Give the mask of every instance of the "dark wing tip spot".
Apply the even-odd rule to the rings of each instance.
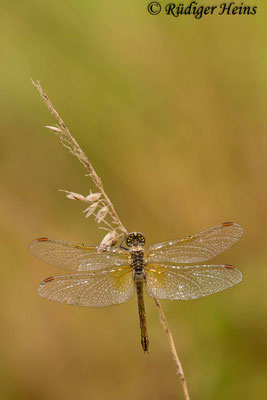
[[[54,277],[52,276],[47,278],[41,283],[43,284],[48,282],[54,280]]]
[[[226,265],[223,267],[230,269],[234,269],[236,268],[231,265]]]

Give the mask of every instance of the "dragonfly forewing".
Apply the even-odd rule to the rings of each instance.
[[[156,295],[159,299],[182,300],[196,299],[202,297],[224,290],[233,286],[242,280],[242,275],[240,271],[231,265],[205,265],[189,266],[167,265],[155,265],[151,264],[146,266],[145,270],[147,291],[150,296]]]
[[[150,247],[145,256],[148,263],[164,262],[163,263],[169,262],[172,263],[194,263],[206,261],[212,258],[231,247],[237,240],[239,240],[243,233],[243,229],[238,223],[227,222],[183,239],[176,240],[172,240],[153,245]]]
[[[148,351],[149,343],[147,331],[144,298],[144,285],[150,296],[155,296],[160,299],[181,300],[195,299],[215,293],[231,287],[238,283],[243,279],[240,271],[231,265],[192,265],[212,258],[231,247],[242,235],[243,229],[239,224],[228,222],[219,225],[184,239],[168,241],[151,246],[148,251],[144,251],[145,237],[139,232],[129,233],[125,238],[125,243],[128,248],[89,246],[45,238],[40,238],[32,242],[30,246],[30,251],[41,260],[58,267],[64,268],[71,271],[70,275],[51,277],[44,280],[39,287],[39,294],[43,297],[56,302],[89,307],[100,307],[109,306],[126,302],[134,295],[135,291],[137,295],[141,334],[141,341],[144,352]]]
[[[117,248],[105,248],[98,246],[86,246],[82,244],[77,244],[70,242],[45,238],[40,238],[35,240],[30,244],[29,248],[33,255],[49,264],[72,271],[87,271],[108,268],[114,266],[121,266],[128,263],[129,256],[127,252]]]
[[[128,301],[134,294],[134,284],[132,276],[132,269],[128,266],[116,267],[83,274],[77,274],[51,277],[44,280],[39,287],[39,294],[49,300],[61,303],[66,302],[67,304],[80,306],[93,307],[100,307],[109,306],[122,303]]]

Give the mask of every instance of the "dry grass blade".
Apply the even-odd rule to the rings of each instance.
[[[46,126],[51,130],[60,138],[61,142],[84,166],[89,172],[89,174],[103,196],[103,200],[100,199],[99,193],[92,194],[92,193],[85,197],[77,193],[66,191],[67,197],[73,200],[78,200],[86,202],[91,202],[91,205],[83,212],[87,212],[86,216],[93,215],[95,216],[98,223],[103,222],[107,225],[103,228],[110,232],[103,238],[101,245],[105,246],[114,245],[116,242],[119,236],[127,234],[127,230],[122,224],[110,200],[105,191],[101,180],[95,171],[92,165],[85,154],[82,150],[77,142],[71,134],[64,122],[55,109],[46,93],[43,90],[38,80],[35,84],[32,80],[33,85],[37,88],[40,94],[53,116],[57,119],[59,126]],[[160,303],[154,293],[154,299],[159,311],[161,323],[167,334],[173,359],[176,365],[178,374],[183,390],[185,400],[190,400],[187,386],[181,362],[180,362],[168,323]],[[104,219],[108,212],[112,218],[113,223],[118,227],[114,228]],[[95,211],[99,204],[100,208],[96,214]],[[118,229],[123,233],[119,235],[116,231]]]
[[[189,394],[186,381],[181,362],[179,359],[176,349],[171,331],[167,322],[167,320],[160,303],[154,293],[154,299],[157,306],[159,310],[160,316],[160,321],[168,337],[170,347],[173,358],[174,361],[177,367],[177,373],[179,377],[183,389],[185,400],[190,400]]]
[[[63,146],[67,148],[84,166],[88,171],[90,176],[102,194],[113,220],[117,225],[119,230],[125,234],[128,232],[121,222],[116,212],[112,203],[106,193],[103,186],[102,182],[100,178],[95,171],[92,165],[85,154],[82,150],[77,142],[71,134],[69,130],[60,116],[54,107],[49,98],[42,88],[39,81],[36,82],[32,81],[33,85],[36,87],[51,113],[57,120],[59,124],[59,127],[47,127],[50,129],[59,137]]]

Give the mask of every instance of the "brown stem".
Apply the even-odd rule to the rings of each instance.
[[[95,171],[92,165],[85,154],[82,150],[77,142],[71,134],[69,130],[60,116],[54,107],[49,98],[42,88],[39,81],[35,82],[32,80],[33,85],[36,87],[47,106],[51,113],[57,120],[61,128],[62,132],[57,134],[62,138],[63,136],[63,141],[67,139],[67,144],[69,144],[73,147],[66,145],[66,140],[63,144],[76,156],[89,172],[95,184],[101,192],[108,206],[111,213],[119,228],[123,233],[128,234],[126,229],[121,222],[116,212],[112,203],[106,193],[103,186],[102,182],[100,178]]]
[[[176,349],[171,331],[167,322],[167,320],[160,303],[154,293],[153,292],[154,299],[157,307],[158,307],[160,315],[160,321],[168,337],[170,347],[173,359],[176,365],[177,369],[177,373],[179,377],[182,387],[184,394],[184,396],[185,400],[190,400],[189,394],[186,381],[181,362],[179,359]]]
[[[95,171],[93,167],[75,139],[70,133],[64,122],[52,104],[49,98],[43,90],[38,80],[36,83],[32,81],[33,85],[37,88],[41,96],[54,117],[56,118],[60,126],[60,129],[56,128],[52,129],[60,138],[63,145],[69,149],[71,153],[75,155],[88,171],[95,184],[101,192],[107,204],[114,221],[117,223],[119,229],[125,234],[128,232],[122,224],[110,200],[105,191],[101,180]],[[160,303],[155,294],[153,293],[155,302],[159,310],[161,323],[167,334],[172,355],[177,368],[177,372],[183,389],[185,400],[190,400],[187,386],[181,362],[180,362],[168,323]]]

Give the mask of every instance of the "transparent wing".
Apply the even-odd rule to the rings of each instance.
[[[146,258],[148,263],[160,262],[189,263],[202,262],[210,259],[214,257],[232,246],[243,234],[243,229],[238,223],[227,222],[229,223],[224,223],[183,239],[167,241],[151,246],[146,253]]]
[[[51,277],[44,280],[40,285],[38,290],[40,295],[41,296],[53,301],[62,303],[66,302],[67,304],[90,307],[103,307],[123,303],[130,299],[134,293],[134,287],[132,275],[132,269],[128,266],[127,266],[117,268],[117,267],[85,274],[79,274]]]
[[[170,266],[164,265],[147,265],[145,269],[146,283],[147,291],[150,296],[153,296],[153,292],[159,299],[179,300],[177,299],[185,300],[194,299],[209,295],[233,286],[242,280],[242,275],[240,271],[234,267],[229,265],[210,265],[188,266],[180,266],[174,265]]]
[[[87,246],[59,240],[53,240],[46,238],[40,238],[35,240],[30,244],[29,248],[32,254],[49,264],[69,270],[74,271],[86,271],[107,268],[115,265],[118,266],[124,265],[128,263],[129,255],[127,252],[116,248],[105,248],[98,246]]]

